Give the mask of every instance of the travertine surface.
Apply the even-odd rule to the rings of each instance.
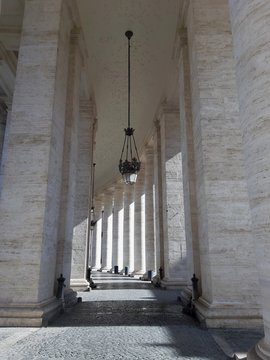
[[[102,271],[106,271],[111,270],[112,264],[111,265],[112,259],[112,223],[113,215],[112,211],[113,199],[113,194],[111,189],[108,189],[108,190],[104,192],[104,201],[103,199],[104,206],[104,210],[102,222],[102,228],[101,251],[101,269]]]
[[[78,206],[75,202],[77,187],[77,165],[81,159],[78,156],[78,143],[81,132],[79,132],[79,97],[81,70],[81,58],[79,48],[79,34],[72,34],[69,49],[69,59],[66,110],[63,161],[62,172],[61,199],[57,245],[56,277],[59,277],[61,273],[66,279],[66,286],[69,287],[70,279],[73,238],[73,231],[74,223],[78,220],[73,217]]]
[[[156,271],[155,247],[154,226],[154,221],[153,217],[154,211],[153,192],[154,178],[153,173],[154,161],[153,146],[148,144],[145,148],[145,160],[146,158],[145,165],[145,260],[146,272],[151,270]]]
[[[145,201],[144,186],[145,166],[143,162],[141,162],[141,166],[139,174],[136,183],[134,187],[134,201],[135,205],[134,222],[134,270],[135,274],[144,274],[145,270]]]
[[[93,270],[97,270],[101,268],[101,242],[102,220],[102,216],[103,202],[101,197],[95,197],[94,200],[95,214],[96,224],[94,227],[91,250],[90,257],[91,261],[90,264]]]
[[[1,261],[0,276],[1,289],[0,302],[2,307],[6,305],[11,309],[19,305],[28,304],[28,310],[32,309],[31,304],[39,304],[40,309],[33,316],[23,308],[17,314],[18,318],[8,320],[1,318],[0,323],[30,324],[32,317],[37,316],[33,323],[41,323],[42,311],[53,299],[55,279],[56,249],[60,199],[62,160],[65,119],[67,78],[68,69],[70,25],[66,8],[61,0],[48,0],[45,5],[42,0],[32,1],[26,0],[25,5],[24,20],[10,123],[8,143],[6,147],[7,157],[2,176],[2,188],[0,204]],[[10,317],[7,307],[1,315]],[[25,312],[26,320],[19,318]]]
[[[161,160],[162,182],[163,213],[164,253],[164,273],[163,286],[168,287],[179,287],[187,285],[187,262],[186,243],[183,194],[182,159],[180,143],[180,129],[179,114],[178,110],[164,108],[162,117],[160,122],[161,134]]]
[[[213,326],[228,325],[229,321],[226,316],[239,317],[232,325],[240,327],[240,317],[245,325],[247,318],[256,320],[259,316],[259,307],[258,278],[253,254],[254,248],[251,230],[251,220],[243,160],[243,150],[239,119],[234,66],[232,50],[232,41],[228,11],[228,2],[224,0],[195,0],[190,2],[187,20],[187,27],[190,63],[194,146],[195,150],[195,167],[196,171],[201,270],[202,297],[197,306],[198,311],[208,318],[208,325]],[[214,318],[210,319],[213,314]]]
[[[247,175],[252,217],[252,229],[254,238],[256,263],[259,270],[259,277],[265,334],[265,341],[257,346],[256,351],[262,359],[270,359],[270,244],[269,240],[270,232],[270,223],[269,219],[270,207],[270,123],[270,69],[269,65],[270,55],[269,41],[270,21],[270,2],[259,0],[247,0],[245,1],[230,1],[230,7],[233,36],[240,110],[240,118],[244,144],[245,166]],[[250,355],[250,359],[258,359],[256,355]]]
[[[93,105],[90,101],[85,99],[80,101],[80,115],[78,129],[78,150],[76,178],[76,188],[74,210],[74,220],[72,228],[73,229],[72,250],[71,284],[76,284],[80,283],[85,286],[86,283],[85,278],[87,261],[86,256],[88,256],[87,251],[87,242],[91,240],[88,236],[90,237],[90,233],[88,230],[88,221],[90,202],[90,195],[91,173],[93,160],[93,156],[92,152],[93,148],[93,134],[94,130]]]
[[[185,219],[185,228],[187,247],[187,261],[188,283],[191,284],[190,280],[194,273],[197,278],[201,279],[200,251],[199,249],[197,209],[196,180],[194,158],[194,149],[193,128],[191,106],[190,83],[190,73],[187,40],[187,34],[185,30],[182,30],[180,34],[181,52],[179,62],[179,95],[180,117],[180,123],[181,147],[183,171],[183,189],[184,197]]]
[[[134,185],[124,185],[124,227],[123,250],[123,270],[126,266],[131,273],[134,269],[134,257],[133,259],[134,253],[134,229],[132,223],[134,224],[134,212],[132,206],[134,199]]]
[[[123,210],[123,199],[124,185],[121,180],[121,182],[115,184],[114,189],[114,199],[113,222],[113,235],[112,256],[112,267],[117,266],[119,271],[123,268]]]

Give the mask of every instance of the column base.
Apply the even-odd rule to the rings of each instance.
[[[100,272],[108,272],[112,269],[107,267],[102,267],[101,269],[100,267]]]
[[[0,326],[11,327],[36,327],[47,326],[49,320],[50,320],[60,313],[62,309],[62,300],[55,297],[53,297],[48,300],[39,303],[23,304],[2,304],[0,307]]]
[[[185,279],[177,278],[170,278],[170,279],[165,277],[165,278],[161,280],[161,287],[167,289],[182,289],[186,288],[187,284],[187,282]]]
[[[145,273],[145,271],[143,270],[135,270],[133,273],[133,275],[144,275]]]
[[[76,304],[77,302],[77,292],[70,288],[66,290],[65,289],[64,296],[64,304],[66,307],[70,307]]]
[[[232,303],[210,303],[201,297],[194,302],[195,310],[196,315],[199,321],[209,328],[252,328],[263,329],[263,322],[260,307],[254,304]]]
[[[82,278],[80,279],[71,279],[70,282],[70,288],[74,290],[75,291],[84,291],[88,288],[89,284],[87,280]]]
[[[91,271],[97,271],[101,268],[99,267],[95,266],[91,268]]]
[[[254,348],[253,348],[249,351],[247,356],[247,360],[266,360],[270,359],[270,347],[265,341],[265,339],[262,339],[256,344]]]
[[[189,304],[192,297],[192,291],[191,287],[185,287],[180,293],[179,299],[184,307],[188,305]]]

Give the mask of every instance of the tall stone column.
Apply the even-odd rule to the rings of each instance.
[[[97,270],[101,268],[101,244],[102,222],[102,215],[103,203],[101,198],[99,197],[95,197],[94,201],[95,209],[95,214],[96,224],[93,231],[92,238],[92,245],[90,248],[91,254],[91,258],[90,265],[92,269],[93,270]]]
[[[173,288],[185,287],[187,283],[187,262],[186,243],[183,194],[182,156],[180,142],[180,130],[179,113],[178,109],[174,109],[164,104],[160,121],[161,141],[161,161],[162,183],[163,213],[164,235],[164,278],[161,286]]]
[[[66,279],[66,292],[70,285],[71,263],[74,219],[75,205],[76,183],[77,164],[79,159],[78,152],[79,130],[79,96],[82,61],[79,45],[79,40],[80,34],[72,31],[70,43],[69,63],[68,74],[68,85],[66,115],[64,142],[64,147],[62,173],[61,199],[58,235],[56,270],[56,279],[62,274]],[[87,210],[85,214],[87,220]]]
[[[154,229],[154,220],[153,216],[154,212],[153,194],[154,172],[154,160],[153,145],[147,145],[145,149],[145,210],[145,260],[146,272],[151,271],[157,272],[156,271],[155,244]]]
[[[248,187],[252,218],[252,230],[254,238],[256,263],[258,268],[261,300],[262,305],[265,336],[248,355],[248,359],[270,359],[270,274],[269,270],[270,248],[270,223],[269,219],[270,209],[270,189],[269,185],[270,173],[270,100],[270,70],[269,66],[270,52],[269,44],[270,18],[270,1],[254,0],[246,1],[229,1],[230,8],[233,37],[240,110],[240,119],[244,145],[245,168],[247,173]]]
[[[26,0],[25,5],[23,25],[10,123],[8,141],[5,148],[7,155],[2,176],[2,187],[0,203],[1,262],[0,273],[0,284],[1,288],[0,301],[1,312],[0,319],[0,326],[40,326],[61,307],[54,295],[57,239],[61,193],[61,182],[66,106],[70,34],[71,24],[66,2],[62,0],[48,0],[45,7],[43,0],[30,1]]]
[[[134,203],[133,205],[134,185],[124,185],[124,229],[123,252],[123,269],[128,266],[128,271],[131,272],[133,271],[134,263]]]
[[[156,244],[156,264],[157,270],[161,269],[160,276],[163,277],[164,269],[164,245],[163,212],[162,184],[161,154],[161,145],[160,124],[159,120],[155,120],[155,131],[153,136],[154,148],[154,186],[155,190],[154,197],[154,224]]]
[[[113,220],[112,205],[113,195],[111,190],[108,190],[104,192],[104,209],[102,227],[102,245],[101,249],[102,255],[101,253],[102,263],[101,270],[103,271],[107,271],[111,270],[112,264],[112,228]]]
[[[190,69],[188,49],[187,38],[187,33],[185,29],[179,32],[180,37],[179,40],[180,44],[179,73],[179,92],[180,122],[181,151],[182,155],[183,175],[183,188],[184,198],[185,220],[185,228],[187,248],[187,274],[188,288],[181,294],[181,298],[186,297],[186,302],[189,302],[192,292],[191,279],[194,273],[197,278],[201,279],[200,251],[199,247],[198,226],[198,212],[196,188],[196,179],[194,157],[193,118],[192,120],[191,100],[190,77]],[[201,293],[201,285],[199,281],[199,293]]]
[[[137,178],[136,184],[134,186],[134,274],[139,275],[143,275],[145,272],[145,230],[144,226],[145,222],[144,220],[145,214],[144,187],[145,167],[143,162],[141,162],[141,168]]]
[[[89,230],[89,223],[90,219],[89,217],[91,193],[90,195],[92,180],[93,147],[96,127],[94,112],[94,105],[92,101],[84,99],[80,99],[80,109],[78,131],[78,150],[76,180],[76,190],[75,195],[73,228],[72,257],[71,280],[71,287],[77,290],[87,288],[88,284],[86,280],[86,272],[88,264],[87,256],[89,256],[90,241],[92,240],[92,235]]]
[[[113,224],[113,236],[112,259],[112,266],[118,266],[119,272],[123,267],[123,221],[124,217],[123,216],[124,212],[123,207],[124,207],[123,200],[124,185],[121,181],[121,183],[117,183],[114,187],[114,201]]]
[[[1,168],[1,164],[4,141],[6,126],[7,114],[7,110],[5,104],[1,103],[3,104],[0,104],[0,166]]]
[[[254,248],[251,230],[251,220],[243,158],[243,148],[239,120],[234,63],[232,49],[232,38],[231,34],[227,0],[196,0],[188,2],[187,29],[190,66],[193,129],[195,156],[196,186],[198,210],[198,226],[200,246],[201,277],[202,295],[195,303],[198,316],[205,320],[207,326],[215,327],[224,326],[243,326],[260,324],[260,319],[258,284],[258,277],[253,254]]]

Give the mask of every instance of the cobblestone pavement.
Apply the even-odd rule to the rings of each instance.
[[[46,328],[0,328],[0,360],[6,360],[77,359],[110,360],[108,359],[141,360],[168,360],[172,359],[193,360],[224,360],[228,358],[219,347],[208,330],[202,329],[194,319],[182,314],[180,304],[177,300],[178,292],[153,288],[150,283],[130,278],[115,275],[98,273],[93,276],[98,288],[89,292],[84,292],[77,294],[82,298],[82,302],[69,309]]]

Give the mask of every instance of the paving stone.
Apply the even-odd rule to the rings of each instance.
[[[112,359],[139,360],[169,360],[173,359],[192,360],[223,360],[228,359],[216,343],[208,330],[200,328],[199,324],[192,318],[182,314],[180,304],[177,300],[178,291],[172,290],[155,289],[150,283],[114,275],[98,274],[93,278],[97,285],[97,289],[79,293],[82,298],[82,302],[67,310],[46,328],[42,328],[29,332],[29,329],[19,329],[21,333],[28,331],[24,337],[13,343],[11,347],[2,348],[0,343],[0,359],[9,360],[78,359],[108,360]],[[0,329],[0,339],[5,343],[11,334],[10,329]],[[135,288],[130,288],[133,283]]]

